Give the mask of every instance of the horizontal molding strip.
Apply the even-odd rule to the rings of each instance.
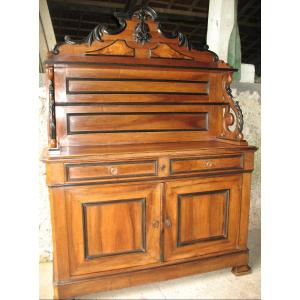
[[[55,105],[58,106],[95,106],[104,105],[108,106],[113,105],[117,106],[118,105],[138,105],[136,106],[143,105],[152,105],[150,106],[159,105],[213,105],[228,105],[228,103],[222,102],[56,102]]]
[[[68,77],[67,76],[66,81],[111,81],[123,81],[128,82],[132,81],[151,82],[168,82],[187,83],[200,83],[207,84],[210,82],[207,80],[191,80],[163,79],[159,79],[139,78],[93,78],[95,77],[91,78],[83,77],[85,78],[79,77]]]
[[[68,135],[83,134],[105,133],[138,133],[157,132],[194,132],[203,131],[207,131],[207,129],[166,129],[162,130],[122,130],[116,131],[118,130],[110,131],[74,131],[68,132]]]
[[[86,91],[74,92],[70,92],[68,89],[66,95],[74,95],[93,94],[112,94],[131,95],[185,95],[204,96],[209,94],[207,93],[201,93],[181,92],[151,92],[143,91],[139,92],[125,91],[127,92],[121,91],[109,91],[105,92],[97,91]]]
[[[93,115],[151,115],[156,114],[154,115],[166,114],[175,115],[179,114],[196,115],[207,115],[207,112],[90,112],[86,113],[69,113],[68,115],[76,116]]]
[[[231,72],[234,71],[234,72],[238,71],[238,69],[230,68],[214,68],[206,67],[188,66],[184,66],[164,65],[144,64],[116,63],[93,62],[79,61],[64,61],[46,60],[45,63],[47,65],[65,64],[70,65],[89,65],[110,66],[121,66],[136,67],[157,68],[161,68],[182,69],[191,69],[202,70],[223,71],[227,71]]]

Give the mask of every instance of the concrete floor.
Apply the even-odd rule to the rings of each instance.
[[[256,229],[249,232],[249,241],[248,246],[250,250],[250,265],[252,268],[252,274],[237,277],[232,274],[229,269],[185,277],[177,279],[129,288],[94,294],[76,298],[77,299],[261,299],[260,257],[260,230]],[[52,263],[42,263],[40,266],[40,299],[53,299],[52,282]]]

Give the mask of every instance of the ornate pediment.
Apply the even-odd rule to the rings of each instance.
[[[162,23],[157,22],[158,15],[152,8],[148,7],[142,6],[126,13],[116,13],[115,16],[117,19],[117,26],[113,27],[101,24],[97,25],[86,38],[79,40],[72,39],[70,36],[65,36],[65,42],[57,44],[51,53],[55,55],[61,54],[66,55],[90,55],[127,56],[135,56],[141,58],[162,58],[193,59],[197,60],[200,58],[206,62],[214,62],[218,61],[218,56],[213,52],[208,50],[208,46],[204,45],[201,49],[193,49],[186,35],[180,32],[169,33],[164,31]]]

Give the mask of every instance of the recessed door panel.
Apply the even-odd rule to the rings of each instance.
[[[145,252],[145,226],[146,228],[145,204],[146,198],[122,200],[100,202],[84,203],[83,205],[84,229],[85,257],[89,259],[100,257],[132,253]],[[113,219],[113,227],[111,223]]]
[[[228,222],[228,218],[227,214],[229,202],[229,189],[225,190],[208,192],[203,192],[179,195],[178,198],[178,245],[180,246],[193,244],[199,242],[207,241],[226,238],[227,236]]]
[[[172,260],[204,255],[236,248],[239,222],[240,208],[240,195],[239,190],[240,176],[233,176],[177,181],[170,182],[166,184],[165,234],[164,236],[165,248],[164,256],[165,260]]]
[[[70,189],[66,188],[66,196],[67,216],[69,240],[70,266],[71,275],[79,275],[91,273],[131,267],[153,263],[159,261],[160,257],[159,241],[160,237],[160,184],[138,184],[126,185],[116,184],[114,185],[92,186],[77,187]]]

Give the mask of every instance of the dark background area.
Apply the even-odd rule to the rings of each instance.
[[[104,1],[94,0],[47,0],[57,42],[63,41],[65,35],[69,35],[74,38],[80,39],[86,37],[94,27],[100,23],[114,25],[116,24],[116,20],[113,16],[114,12],[119,11],[126,11],[130,8],[141,4],[142,0],[108,0]],[[159,13],[159,20],[166,32],[181,31],[187,35],[195,48],[200,47],[206,42],[209,0],[150,0],[145,2]],[[256,65],[255,66],[256,75],[261,76],[261,0],[239,0],[238,5],[238,19],[242,51],[242,62]]]

